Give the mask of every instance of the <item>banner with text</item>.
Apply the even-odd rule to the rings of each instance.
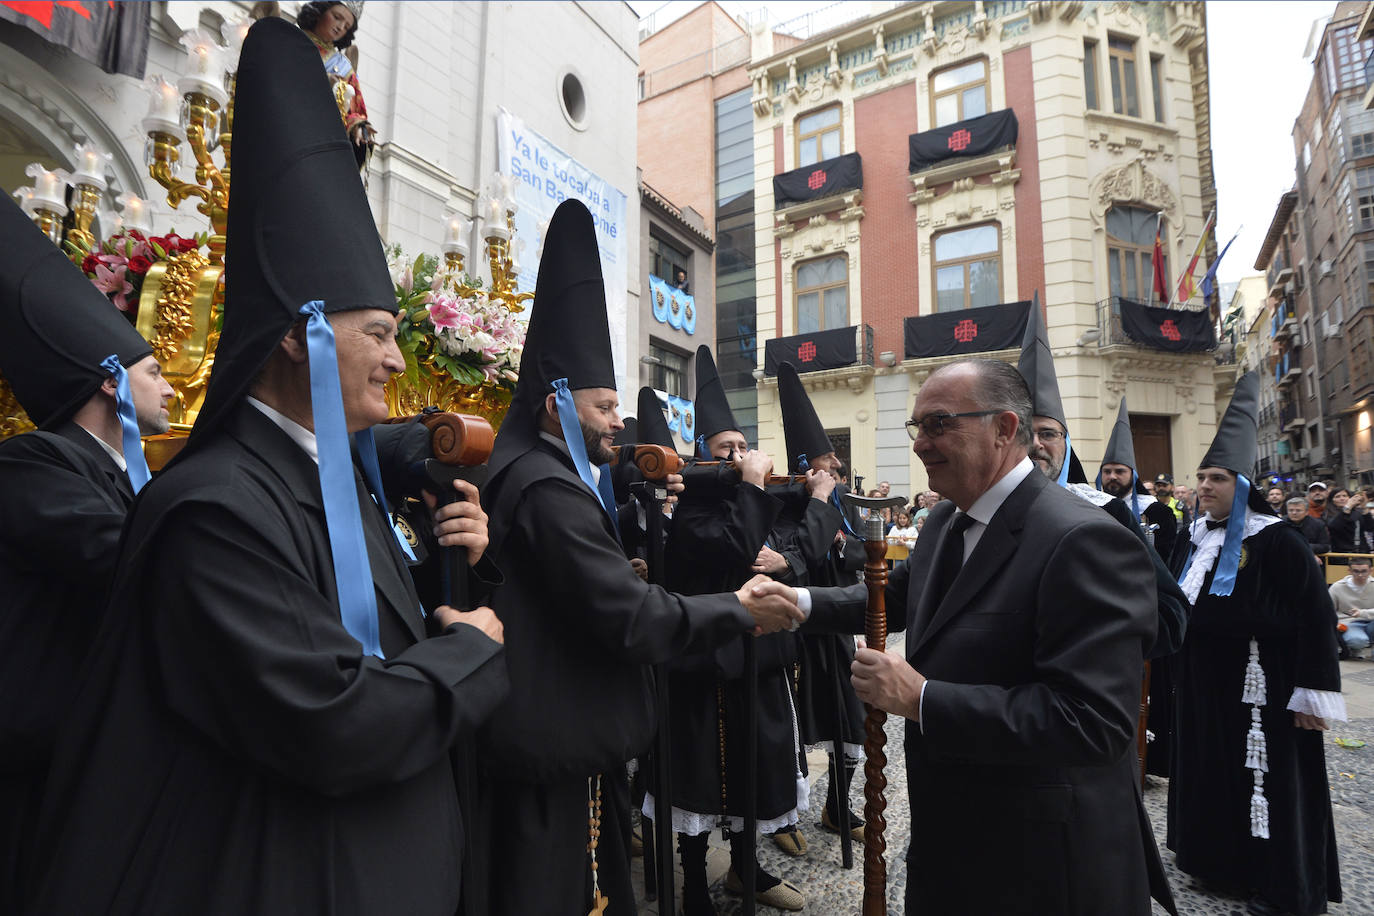
[[[628,254],[627,195],[591,171],[505,109],[497,107],[498,168],[502,173],[520,178],[515,194],[518,207],[514,220],[517,238],[526,242],[518,284],[521,291],[534,291],[538,264],[535,254],[540,243],[539,226],[548,222],[559,203],[571,197],[586,203],[594,218],[606,292],[609,327],[618,388],[622,404],[634,404],[638,393],[627,389],[627,338],[628,292],[631,276]]]

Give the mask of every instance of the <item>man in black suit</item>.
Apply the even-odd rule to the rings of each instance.
[[[1134,741],[1141,661],[1156,632],[1156,590],[1143,542],[1097,509],[1035,474],[1029,457],[1031,400],[1022,376],[999,360],[963,360],[937,370],[920,389],[908,428],[933,487],[949,499],[933,509],[910,561],[894,570],[885,595],[890,630],[907,630],[905,652],[859,649],[852,671],[855,690],[865,702],[908,719],[905,746],[913,834],[907,862],[906,905],[908,913],[1087,914],[1149,914],[1151,879],[1162,871],[1138,790]],[[861,586],[797,594],[812,631],[861,632],[866,595]],[[784,593],[785,586],[772,582],[759,589]]]

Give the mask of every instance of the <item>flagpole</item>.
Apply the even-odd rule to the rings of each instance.
[[[1151,295],[1149,301],[1153,303],[1154,285],[1155,276],[1160,275],[1161,267],[1153,263],[1156,250],[1159,254],[1163,255],[1163,246],[1160,245],[1156,248],[1152,248],[1152,262]],[[1157,213],[1156,233],[1154,239],[1159,243],[1163,212],[1161,208]]]
[[[1165,308],[1171,308],[1182,288],[1183,277],[1189,275],[1196,266],[1196,260],[1200,255],[1200,249],[1196,252],[1186,271],[1180,275],[1179,281],[1171,295]],[[1199,249],[1203,244],[1206,233],[1211,229],[1215,216],[1215,208],[1207,219],[1199,236]]]

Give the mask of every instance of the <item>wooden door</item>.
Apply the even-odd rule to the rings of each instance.
[[[1130,424],[1140,480],[1152,481],[1160,473],[1174,474],[1170,426],[1171,418],[1166,416],[1130,414]],[[1180,469],[1178,473],[1186,473],[1186,469]]]

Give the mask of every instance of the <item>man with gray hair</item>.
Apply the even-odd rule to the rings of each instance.
[[[885,594],[889,630],[906,630],[905,650],[859,649],[851,671],[857,695],[868,704],[906,718],[905,754],[913,833],[907,861],[906,912],[996,912],[1000,914],[1149,914],[1152,893],[1172,913],[1173,903],[1140,796],[1134,739],[1142,660],[1156,633],[1156,590],[1142,540],[1037,472],[1028,456],[1032,407],[1028,387],[1015,369],[997,360],[967,359],[941,367],[921,387],[907,426],[915,453],[945,500],[933,508],[910,560],[894,569]],[[808,618],[803,631],[862,633],[866,588],[796,589],[769,582],[756,590],[795,597]],[[998,881],[988,881],[988,862],[996,862]]]

